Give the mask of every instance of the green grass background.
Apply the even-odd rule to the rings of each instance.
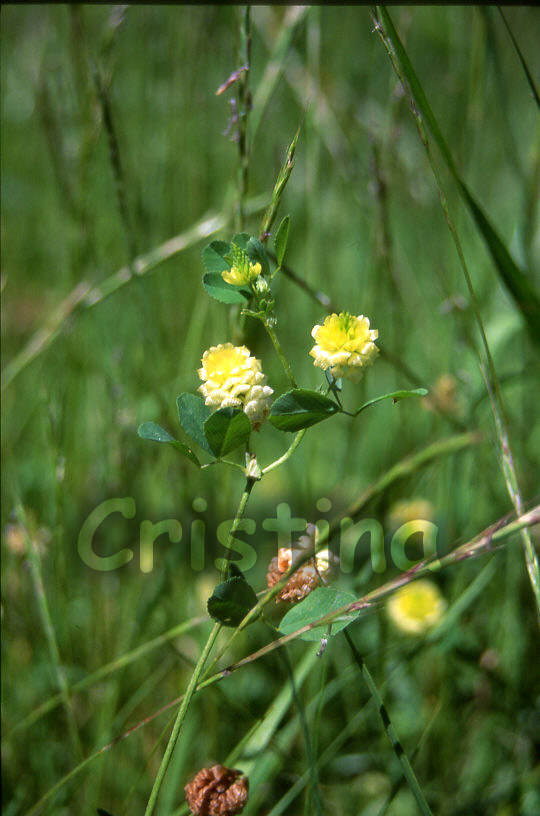
[[[56,664],[45,634],[31,561],[2,541],[3,797],[5,816],[23,814],[81,760],[62,705],[25,725],[25,718],[58,691],[58,670],[70,685],[183,621],[204,614],[206,599],[219,577],[211,562],[222,551],[213,534],[216,524],[233,517],[243,484],[239,472],[221,467],[198,471],[171,449],[140,440],[135,432],[142,421],[156,421],[183,440],[174,405],[179,392],[196,390],[201,355],[207,347],[234,338],[228,308],[208,298],[201,285],[203,240],[168,259],[91,308],[75,311],[52,342],[4,387],[2,529],[9,532],[17,505],[24,507],[30,536],[42,539],[41,580],[58,649]],[[280,212],[292,216],[286,263],[313,288],[325,291],[337,308],[368,314],[384,348],[429,389],[443,373],[455,377],[460,410],[453,420],[423,409],[416,400],[378,405],[350,424],[343,416],[310,430],[294,457],[256,486],[247,515],[257,521],[257,563],[246,575],[259,591],[277,539],[260,525],[284,501],[295,517],[317,520],[316,500],[329,497],[335,515],[403,456],[461,429],[480,429],[485,441],[472,450],[437,461],[387,490],[364,513],[383,522],[393,501],[423,496],[434,504],[441,552],[453,549],[510,511],[489,403],[477,356],[478,332],[435,182],[408,107],[366,7],[291,8],[253,7],[250,198],[268,200],[288,144],[303,119],[296,163]],[[228,239],[233,234],[238,152],[226,131],[232,93],[214,93],[238,65],[239,8],[223,6],[6,6],[2,8],[2,340],[5,371],[78,283],[99,284],[134,258],[185,232],[209,212],[225,214],[230,224],[213,237]],[[517,537],[496,553],[478,591],[444,636],[432,643],[405,636],[389,626],[382,606],[351,629],[378,682],[401,740],[409,753],[426,796],[437,814],[532,815],[540,810],[538,633],[532,592]],[[462,175],[533,286],[539,287],[537,210],[540,172],[538,110],[500,15],[494,7],[394,7],[390,11]],[[260,747],[238,752],[237,767],[251,767],[252,795],[245,814],[310,813],[303,791],[283,810],[272,810],[309,766],[286,669],[274,653],[195,697],[156,812],[181,813],[182,787],[199,768],[224,759],[260,720]],[[349,655],[339,638],[297,680],[311,723],[325,813],[378,814],[401,771]],[[538,496],[538,352],[435,148],[503,390],[522,496],[529,507]],[[71,697],[72,716],[85,757],[177,697],[185,687],[209,626],[206,622]],[[165,743],[152,752],[169,715],[161,715],[91,764],[47,802],[44,814],[142,813]],[[276,283],[278,334],[301,386],[315,389],[323,380],[309,356],[311,329],[325,310],[283,276]],[[111,515],[96,536],[96,550],[103,556],[131,546],[136,557],[115,572],[93,572],[79,558],[76,539],[88,514],[105,499],[128,496],[137,504],[133,520]],[[382,359],[345,396],[351,408],[381,393],[413,385],[404,371]],[[531,6],[504,11],[537,85],[539,15]],[[141,521],[180,520],[183,542],[156,541],[153,572],[139,570],[138,544]],[[123,220],[92,65],[102,75],[118,143],[128,217]],[[288,388],[278,360],[263,332],[248,326],[247,342],[278,395]],[[451,607],[490,562],[488,558],[445,571],[437,581]],[[340,585],[362,594],[396,573],[372,574],[365,546],[355,575],[340,577]],[[207,528],[206,568],[195,573],[188,557],[193,519],[202,517]],[[266,426],[255,443],[263,465],[285,450],[286,437]],[[269,631],[257,623],[234,645],[229,662],[267,643]],[[387,811],[398,816],[417,812],[410,792],[402,785]],[[314,651],[312,643],[288,647],[295,668]],[[248,218],[246,229],[257,235],[262,212]],[[284,693],[272,728],[265,714]],[[207,511],[195,512],[193,499],[205,498]]]

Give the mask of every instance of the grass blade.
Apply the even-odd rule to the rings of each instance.
[[[55,673],[66,715],[69,735],[75,754],[80,758],[84,757],[76,721],[70,697],[68,684],[61,658],[55,631],[51,617],[42,575],[39,555],[34,541],[32,541],[28,532],[24,509],[20,505],[16,511],[20,523],[25,532],[26,540],[26,548],[36,600],[50,655],[51,662]]]
[[[449,170],[453,176],[481,235],[485,242],[494,264],[502,281],[522,313],[530,333],[535,342],[540,343],[540,297],[527,276],[515,263],[502,240],[462,179],[455,164],[452,155],[410,60],[385,7],[381,6],[379,10],[380,18],[384,23],[385,35],[391,46],[394,56],[398,60],[405,78],[408,83],[418,109],[428,126]]]
[[[508,280],[512,286],[512,293],[520,309],[520,298],[525,296],[529,305],[522,312],[529,325],[533,339],[540,339],[540,302],[523,273],[512,269],[513,262],[505,247],[468,191],[458,174],[447,146],[409,59],[400,41],[387,11],[382,6],[380,12],[385,21],[388,31],[375,19],[376,28],[387,50],[397,74],[409,98],[414,118],[438,188],[440,201],[452,236],[466,282],[480,333],[488,365],[489,377],[485,375],[482,361],[480,363],[490,397],[501,454],[503,475],[510,498],[517,516],[521,516],[523,506],[509,438],[508,425],[500,387],[472,281],[437,166],[433,159],[422,117],[417,107],[417,103],[427,119],[436,141],[469,206],[473,203],[472,213],[479,219],[478,223],[490,245],[495,262],[501,263]],[[537,608],[537,615],[540,622],[540,567],[536,553],[527,530],[522,530],[521,537],[526,565]]]
[[[540,109],[540,99],[532,76],[529,70],[520,48],[507,21],[502,9],[501,6],[497,6],[498,10],[510,37],[513,45],[519,58],[524,71],[534,99],[538,108]]]
[[[405,751],[399,740],[373,678],[367,666],[361,657],[350,635],[346,630],[342,630],[377,708],[386,732],[396,756],[401,765],[404,776],[423,816],[434,816],[428,804]]]

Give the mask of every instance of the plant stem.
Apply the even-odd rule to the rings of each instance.
[[[190,679],[189,685],[184,695],[174,724],[172,733],[155,780],[144,816],[151,816],[154,810],[161,787],[192,697],[196,689],[200,677],[202,673],[208,656],[221,629],[221,624],[216,622],[210,634]],[[221,575],[221,581],[226,579],[227,570],[231,554],[231,543],[243,517],[253,486],[257,480],[252,478],[248,477],[236,514],[227,539],[227,550]]]
[[[227,550],[223,563],[221,574],[221,581],[225,581],[227,577],[227,573],[231,555],[231,545],[234,539],[235,534],[239,528],[242,519],[244,515],[248,500],[254,485],[257,480],[248,476],[246,483],[237,511],[227,538],[226,546]]]
[[[262,476],[274,469],[285,463],[288,460],[300,443],[305,435],[306,429],[301,429],[296,435],[288,450],[287,450],[285,454],[273,462],[262,470]]]
[[[265,318],[262,322],[273,344],[277,354],[281,362],[290,383],[293,388],[298,387],[290,365],[283,352],[273,326]]]
[[[213,646],[217,636],[221,628],[220,624],[216,622],[210,634],[193,672],[187,689],[182,700],[167,747],[154,782],[145,812],[145,816],[150,816],[154,811],[159,793],[162,784],[182,727],[192,697],[196,690],[197,684],[208,656]]]
[[[237,84],[237,99],[236,97],[238,126],[237,134],[239,157],[238,182],[238,202],[236,216],[236,226],[239,232],[244,229],[245,217],[245,203],[248,187],[249,165],[248,120],[251,107],[251,95],[249,87],[249,78],[251,55],[250,6],[246,4],[241,11],[240,41],[240,61],[244,68],[239,76]]]
[[[408,758],[399,740],[373,678],[367,666],[358,651],[346,628],[343,632],[356,662],[360,669],[367,686],[374,701],[389,739],[402,768],[403,774],[415,798],[423,816],[434,816],[427,802]]]
[[[16,516],[24,532],[26,551],[28,558],[35,596],[52,663],[56,674],[56,678],[66,715],[69,736],[75,753],[79,758],[83,759],[83,753],[76,721],[69,693],[69,688],[60,654],[55,631],[51,617],[42,577],[40,560],[36,543],[32,539],[29,533],[24,508],[20,504],[16,509]]]

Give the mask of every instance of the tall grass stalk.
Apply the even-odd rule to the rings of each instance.
[[[488,383],[502,462],[502,470],[508,493],[518,517],[522,514],[523,502],[521,496],[509,438],[508,423],[501,390],[487,338],[479,306],[466,260],[450,209],[441,176],[431,151],[426,129],[420,111],[428,105],[427,101],[411,63],[392,23],[390,16],[384,7],[379,7],[379,17],[372,17],[377,31],[388,53],[398,77],[409,99],[411,110],[439,192],[439,198],[456,250],[461,268],[465,279],[474,313],[478,326],[487,362],[490,383]],[[540,624],[540,568],[537,556],[528,531],[524,528],[520,533],[525,560],[536,603],[538,620]],[[429,107],[429,120],[435,122],[436,132],[440,134],[440,130]],[[420,93],[414,94],[412,87],[420,88]],[[445,154],[451,156],[445,144]],[[463,194],[465,189],[462,183],[460,187]],[[458,175],[454,167],[454,176]],[[454,166],[450,158],[450,166]]]
[[[59,649],[55,630],[52,620],[42,574],[40,559],[36,543],[30,536],[25,512],[23,506],[19,504],[15,511],[25,535],[25,543],[35,596],[50,656],[51,664],[54,671],[68,726],[68,732],[73,751],[77,757],[83,759],[83,751],[75,715],[70,695],[69,687]]]
[[[188,686],[184,695],[176,717],[171,735],[153,785],[145,812],[145,816],[151,816],[155,809],[160,790],[183,724],[188,708],[207,659],[221,628],[221,624],[215,623],[200,656],[194,671],[191,676]]]
[[[357,649],[348,631],[344,629],[343,634],[349,646],[373,699],[382,722],[395,754],[401,765],[403,774],[423,816],[433,816],[430,808],[404,749],[398,737],[387,710],[370,671]]]

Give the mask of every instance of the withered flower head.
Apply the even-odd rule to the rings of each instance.
[[[318,552],[316,556],[297,569],[276,597],[276,602],[283,601],[295,602],[303,599],[314,589],[327,583],[339,559],[327,549]],[[268,589],[273,587],[296,561],[303,555],[306,550],[316,547],[318,532],[314,524],[308,524],[306,532],[292,548],[280,548],[277,557],[272,558],[268,567],[267,580]]]
[[[217,764],[209,768],[204,768],[199,771],[191,782],[186,785],[184,789],[191,812],[195,816],[234,816],[241,813],[247,801],[249,786],[248,780],[240,771]]]

